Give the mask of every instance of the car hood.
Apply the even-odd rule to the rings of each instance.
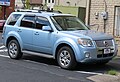
[[[112,36],[102,32],[99,32],[91,30],[80,30],[78,31],[64,31],[63,33],[69,34],[75,36],[85,38],[83,37],[88,37],[93,39],[94,40],[101,40],[104,39],[102,40],[108,39],[112,39],[114,37]]]

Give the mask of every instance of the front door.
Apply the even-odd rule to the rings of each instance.
[[[54,35],[53,36],[53,32],[45,31],[42,30],[42,26],[50,26],[50,24],[48,20],[46,19],[48,18],[41,17],[37,17],[36,20],[36,27],[33,32],[33,41],[34,51],[45,53],[52,54],[53,39]]]

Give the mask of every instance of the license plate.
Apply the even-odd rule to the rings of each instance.
[[[104,54],[107,54],[111,53],[111,49],[104,49]]]

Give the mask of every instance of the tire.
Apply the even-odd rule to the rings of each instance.
[[[60,67],[64,69],[74,69],[77,63],[75,57],[73,50],[69,47],[67,46],[60,48],[57,54],[57,61]]]
[[[11,40],[8,44],[8,48],[7,46],[8,50],[8,55],[9,55],[11,59],[20,59],[22,56],[21,49],[19,44],[18,41],[14,40]]]

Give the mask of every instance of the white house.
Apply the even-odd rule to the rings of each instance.
[[[24,6],[22,2],[22,0],[15,0],[15,8],[18,9],[25,7]]]

